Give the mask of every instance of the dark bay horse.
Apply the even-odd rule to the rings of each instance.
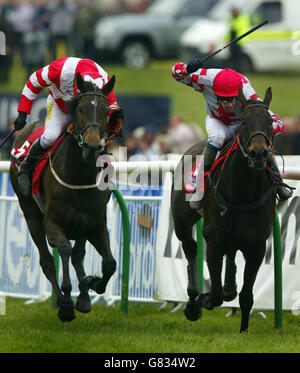
[[[235,142],[238,146],[228,157],[224,166],[216,169],[211,177],[211,187],[207,190],[203,209],[198,212],[190,208],[189,202],[185,200],[185,190],[175,190],[174,185],[179,185],[175,178],[183,178],[184,186],[188,173],[175,172],[171,200],[171,206],[176,235],[181,242],[188,264],[187,270],[188,276],[188,293],[189,299],[185,308],[185,315],[189,320],[194,321],[200,317],[200,306],[210,309],[222,305],[223,301],[227,300],[222,287],[222,267],[224,255],[233,263],[237,249],[242,252],[245,259],[244,280],[242,289],[239,295],[239,301],[242,315],[240,332],[247,331],[250,311],[253,305],[253,287],[259,269],[265,254],[266,246],[266,241],[271,232],[275,209],[276,195],[271,173],[267,166],[267,161],[271,155],[273,135],[272,120],[268,108],[272,97],[271,88],[267,89],[263,102],[251,99],[247,101],[240,90],[239,99],[242,111],[241,123]],[[199,285],[196,261],[197,245],[192,235],[193,226],[202,217],[204,218],[203,235],[207,244],[206,258],[211,280],[211,288],[209,293],[199,295]],[[196,154],[202,154],[205,143],[198,143],[188,150],[184,155],[192,155],[194,167],[196,160]],[[183,156],[177,168],[183,169]]]
[[[46,209],[43,214],[32,196],[24,197],[20,194],[17,180],[18,170],[12,163],[10,170],[11,181],[27,223],[31,235],[39,251],[41,267],[45,275],[52,285],[57,296],[58,316],[61,321],[72,321],[75,317],[74,304],[71,298],[71,285],[69,273],[69,265],[70,257],[78,278],[80,293],[76,302],[76,310],[86,313],[91,310],[91,304],[88,292],[90,288],[100,294],[105,292],[106,286],[116,268],[116,263],[111,252],[108,232],[106,224],[106,206],[109,199],[108,190],[100,190],[95,186],[97,176],[100,170],[96,165],[96,156],[104,150],[103,144],[107,139],[107,122],[109,112],[107,95],[112,91],[115,81],[115,76],[100,90],[90,83],[84,81],[79,73],[76,78],[80,93],[68,103],[69,112],[73,120],[73,130],[68,133],[55,150],[52,158],[53,170],[47,165],[41,177],[40,198]],[[87,240],[92,244],[103,259],[102,266],[102,277],[86,276],[83,265],[83,261],[85,254],[85,244]],[[61,259],[63,277],[61,289],[56,279],[56,273],[53,258],[49,251],[46,238],[50,246],[57,249]],[[32,132],[40,126],[40,121],[25,127],[15,140],[14,146],[21,146]],[[76,241],[73,248],[69,240]],[[55,172],[63,183],[52,173]]]

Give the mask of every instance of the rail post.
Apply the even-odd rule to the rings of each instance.
[[[122,267],[122,276],[121,299],[121,311],[128,313],[128,306],[129,284],[129,279],[130,257],[130,223],[128,211],[126,203],[121,193],[114,184],[113,193],[119,205],[121,212],[122,216],[123,228],[123,244]]]
[[[196,226],[197,240],[197,263],[198,273],[199,283],[199,287],[200,295],[203,291],[203,271],[204,251],[204,241],[202,233],[203,223],[203,218],[202,218],[197,222]],[[202,315],[202,309],[201,307],[201,311],[200,318]]]
[[[281,232],[279,219],[278,214],[276,208],[273,223],[273,231],[274,253],[274,301],[275,315],[274,320],[275,328],[282,328],[282,255],[281,236]]]
[[[56,272],[56,278],[58,282],[59,280],[59,257],[58,250],[55,248],[53,248],[53,259]],[[51,298],[52,308],[57,308],[57,297],[55,292],[52,286],[52,294]]]

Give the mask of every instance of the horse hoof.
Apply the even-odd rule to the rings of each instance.
[[[91,310],[91,303],[89,297],[90,296],[84,297],[79,296],[77,299],[75,306],[75,309],[80,312],[83,313],[89,313]]]
[[[69,322],[76,318],[76,316],[74,310],[74,305],[72,301],[66,302],[59,301],[59,307],[57,315],[61,322]]]
[[[224,301],[228,302],[234,300],[236,297],[238,293],[237,292],[236,288],[235,287],[233,288],[223,288],[223,297]]]
[[[206,308],[208,310],[212,310],[214,307],[211,300],[209,296],[209,293],[204,293],[199,296],[199,301],[202,307]]]
[[[197,321],[201,316],[201,308],[199,303],[198,298],[197,299],[193,301],[189,300],[186,305],[184,310],[184,314],[186,318],[190,321]]]
[[[60,321],[65,322],[70,322],[76,318],[75,311],[74,313],[74,308],[70,309],[60,308],[59,309],[57,314]]]

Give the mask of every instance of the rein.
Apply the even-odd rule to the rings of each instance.
[[[90,189],[97,188],[100,182],[101,178],[99,178],[99,182],[94,184],[84,185],[74,185],[67,183],[61,179],[54,169],[51,154],[51,150],[48,151],[49,161],[49,166],[52,173],[58,183],[67,188],[72,189],[80,190],[85,189]]]

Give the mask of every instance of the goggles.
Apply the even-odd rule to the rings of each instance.
[[[226,97],[216,96],[218,101],[218,103],[222,102],[226,104],[227,103],[232,103],[237,101],[238,99],[238,97],[236,96],[230,97]]]

